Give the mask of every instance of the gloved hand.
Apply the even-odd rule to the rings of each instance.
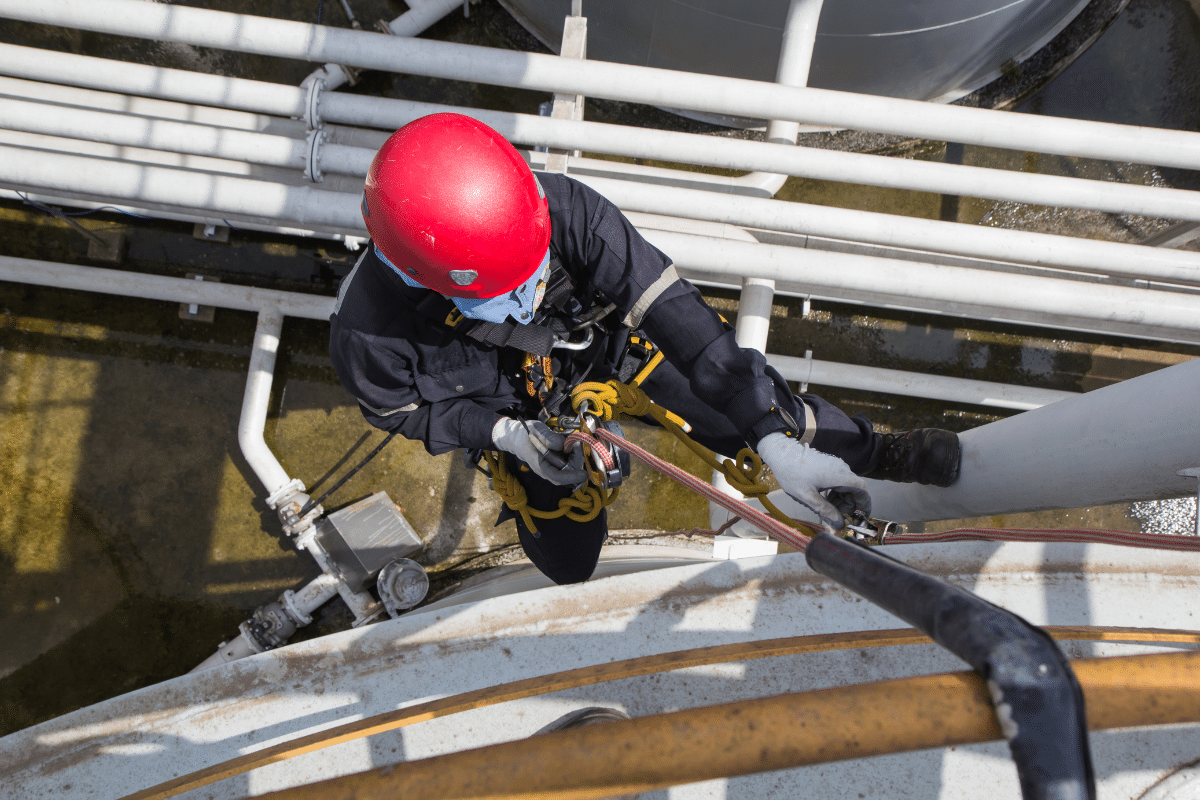
[[[583,468],[581,452],[577,449],[569,458],[563,451],[566,438],[539,421],[523,421],[502,417],[492,429],[492,439],[496,448],[512,454],[529,466],[532,471],[544,479],[557,485],[579,485],[588,479],[587,471]]]
[[[838,458],[813,449],[779,432],[766,435],[758,444],[758,452],[764,463],[771,468],[782,489],[836,530],[843,528],[843,514],[849,514],[856,508],[866,516],[870,515],[871,503],[864,479],[854,474],[845,462]],[[829,491],[828,500],[818,492]]]

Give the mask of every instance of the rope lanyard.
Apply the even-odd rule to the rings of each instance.
[[[787,516],[766,498],[769,487],[762,475],[764,467],[758,455],[746,447],[732,460],[718,461],[717,455],[688,437],[683,420],[650,400],[637,386],[611,380],[606,383],[586,382],[572,390],[572,405],[581,420],[590,414],[598,421],[619,421],[649,416],[675,436],[711,468],[722,473],[734,489],[746,496],[757,498],[770,514],[750,506],[603,427],[595,426],[594,437],[582,429],[569,435],[569,446],[585,446],[585,461],[589,461],[600,440],[623,450],[634,458],[731,512],[775,539],[803,552],[811,536],[823,528]],[[1200,552],[1200,538],[1121,531],[1077,529],[999,529],[965,528],[936,533],[881,534],[872,544],[926,544],[965,541],[986,541],[1090,543],[1192,552]],[[559,508],[547,511],[530,508],[523,488],[495,453],[484,453],[493,474],[493,486],[512,510],[519,512],[531,530],[535,530],[531,516],[544,519],[566,516],[574,521],[589,522],[617,499],[619,489],[600,489],[593,471],[591,481],[571,496],[559,501]]]
[[[808,537],[822,529],[807,522],[791,519],[771,503],[766,494],[770,489],[763,476],[764,464],[753,450],[745,448],[737,454],[736,460],[719,460],[715,454],[688,436],[682,419],[651,401],[637,386],[611,380],[606,383],[586,382],[574,387],[571,396],[572,406],[581,421],[589,415],[595,420],[603,422],[637,419],[648,416],[676,437],[711,468],[722,473],[733,487],[744,495],[757,498],[768,511],[768,515],[728,495],[681,469],[660,459],[599,425],[590,434],[581,429],[568,437],[568,447],[584,447],[585,463],[591,462],[592,453],[598,451],[601,440],[624,450],[637,459],[758,527],[769,535],[801,551],[807,547]],[[493,452],[485,452],[484,456],[492,474],[492,486],[510,509],[519,513],[528,528],[536,533],[534,518],[552,519],[564,516],[574,521],[589,522],[618,498],[619,488],[606,489],[589,470],[590,480],[572,495],[559,501],[558,509],[542,510],[530,507],[526,493],[515,475],[508,471],[504,458]]]

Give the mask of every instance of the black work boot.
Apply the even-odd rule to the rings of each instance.
[[[961,448],[957,434],[942,429],[927,428],[887,434],[875,434],[881,440],[875,467],[862,475],[867,478],[900,482],[914,482],[945,487],[952,485],[958,478],[961,461]]]

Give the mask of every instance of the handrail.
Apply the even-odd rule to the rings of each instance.
[[[124,800],[161,800],[239,774],[331,746],[465,711],[595,684],[704,665],[815,652],[932,643],[931,639],[913,628],[809,635],[691,649],[596,665],[485,688],[385,712],[280,743],[168,780],[127,796]],[[1043,629],[1056,639],[1071,640],[1200,644],[1200,631],[1115,627],[1047,626]]]
[[[674,785],[857,758],[1002,739],[984,678],[971,671],[862,684],[687,710],[591,726],[376,769],[262,795],[273,800],[465,800],[481,798],[580,800],[658,789]],[[1091,730],[1200,722],[1200,652],[1078,660],[1072,663],[1085,694]]]

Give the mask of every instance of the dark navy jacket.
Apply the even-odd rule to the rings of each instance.
[[[369,248],[342,284],[331,320],[330,353],[340,381],[357,400],[371,425],[422,441],[432,455],[459,448],[490,448],[492,428],[501,415],[536,416],[520,368],[524,353],[475,341],[445,324],[445,313],[430,312],[430,290],[411,288]],[[646,241],[611,203],[588,187],[563,175],[538,173],[549,204],[552,247],[575,284],[573,294],[585,307],[615,303],[611,326],[640,329],[690,382],[691,392],[726,417],[743,436],[771,410],[776,393],[761,353],[737,347],[733,332],[690,284],[678,278],[669,259]],[[556,370],[572,368],[564,360],[594,359],[592,354],[555,350]],[[600,381],[612,376],[612,359],[601,358],[587,378]]]

